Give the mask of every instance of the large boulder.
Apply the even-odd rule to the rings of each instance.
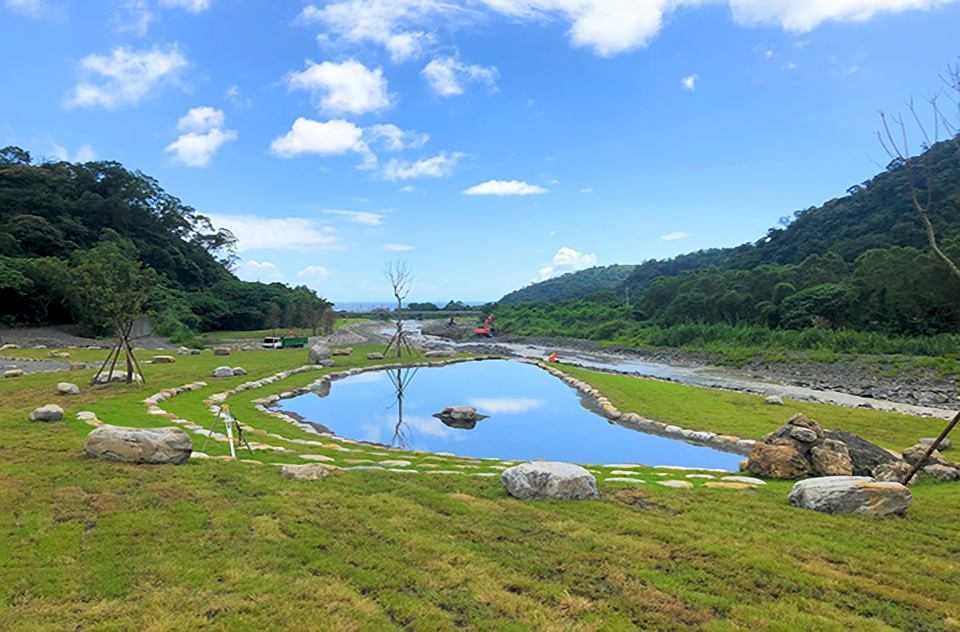
[[[331,389],[331,382],[327,380],[323,380],[312,383],[308,388],[312,392],[321,398],[329,396]]]
[[[922,467],[922,471],[926,474],[942,482],[951,482],[957,480],[960,475],[956,467],[948,465],[937,464],[933,464]]]
[[[347,348],[331,349],[331,356],[350,356],[353,352],[353,347],[348,347]]]
[[[20,369],[12,369],[4,371],[3,378],[15,378],[24,376],[24,371]]]
[[[834,439],[824,438],[820,444],[812,448],[811,459],[814,470],[821,476],[851,476],[853,472],[848,449],[845,443]]]
[[[127,372],[123,370],[115,370],[111,371],[104,371],[98,375],[94,381],[92,378],[91,382],[99,384],[112,383],[126,382],[128,378]],[[138,373],[134,373],[131,379],[132,382],[138,382],[142,381],[142,376]]]
[[[599,497],[594,476],[584,468],[570,463],[538,461],[526,463],[506,469],[501,474],[501,482],[509,494],[521,500],[530,499],[544,500],[549,499],[591,499]]]
[[[220,366],[213,370],[212,376],[218,378],[233,377],[234,375],[233,368],[226,366]]]
[[[20,349],[19,345],[11,343],[8,343],[1,346],[0,347],[0,351],[11,350]]]
[[[309,363],[314,364],[320,363],[331,359],[331,351],[328,345],[321,343],[316,343],[310,347],[308,354],[308,359]]]
[[[299,464],[283,464],[281,471],[281,475],[288,479],[299,481],[309,481],[322,479],[329,476],[330,470],[320,463]]]
[[[86,454],[94,458],[114,462],[164,464],[183,464],[189,460],[192,450],[192,444],[189,435],[180,428],[132,428],[102,425],[88,435],[85,447]]]
[[[231,350],[226,347],[220,347],[214,349],[214,356],[228,356],[231,354]]]
[[[884,463],[877,466],[872,470],[872,474],[875,479],[882,482],[893,482],[902,483],[904,479],[911,469],[910,465],[903,461],[892,461],[894,462]],[[909,486],[915,486],[918,482],[918,478],[915,473],[907,484]]]
[[[938,451],[950,450],[952,447],[952,443],[951,439],[945,437],[941,442],[938,447]],[[928,446],[934,444],[936,440],[935,438],[922,438],[918,440],[918,444]]]
[[[749,456],[746,469],[750,472],[765,477],[787,479],[796,479],[809,475],[811,468],[810,463],[797,448],[795,441],[785,438],[778,438],[770,441],[760,441],[755,444]]]
[[[172,356],[168,355],[155,355],[152,360],[154,364],[166,364],[175,363],[177,359]]]
[[[245,376],[247,375],[247,371],[242,367],[233,367],[232,372],[234,376]]]
[[[63,409],[59,406],[54,404],[49,404],[34,410],[29,417],[30,421],[39,421],[43,422],[60,421],[63,419],[64,413]]]
[[[843,442],[847,447],[854,475],[859,476],[870,476],[874,468],[884,463],[894,462],[899,460],[884,449],[863,439],[854,433],[836,430],[824,432],[824,438],[832,439]]]
[[[912,498],[909,490],[903,485],[893,482],[879,482],[869,477],[853,477],[832,476],[828,477],[808,479],[795,484],[789,495],[789,503],[793,506],[831,514],[852,513],[866,515],[881,516],[889,514],[903,514],[911,506]]]
[[[367,353],[367,360],[382,360],[385,358],[384,357],[383,353],[377,352]]]

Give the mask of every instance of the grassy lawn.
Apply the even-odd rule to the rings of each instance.
[[[937,437],[946,424],[945,420],[911,416],[860,408],[849,408],[785,399],[784,407],[766,405],[762,396],[699,388],[677,384],[602,373],[562,366],[560,368],[598,388],[623,412],[635,412],[647,418],[675,424],[688,429],[736,435],[745,438],[758,439],[780,426],[793,414],[800,412],[817,421],[826,429],[854,432],[885,448],[902,450],[915,444],[920,437]]]
[[[274,463],[300,460],[298,455],[256,451],[256,463],[195,460],[184,466],[133,466],[90,460],[81,452],[88,427],[72,418],[78,410],[92,410],[110,424],[154,427],[167,420],[147,414],[141,399],[159,389],[204,379],[209,387],[163,402],[164,409],[206,426],[211,419],[202,400],[217,391],[305,363],[306,349],[178,357],[176,364],[144,366],[148,386],[86,387],[92,371],[30,375],[0,383],[0,630],[85,628],[112,630],[409,629],[614,630],[639,628],[731,630],[960,629],[960,484],[938,484],[925,478],[914,490],[915,503],[905,518],[827,516],[787,506],[790,483],[776,482],[751,490],[709,489],[698,478],[693,489],[668,489],[654,482],[684,474],[636,468],[641,485],[607,482],[608,471],[595,466],[603,499],[583,502],[521,502],[507,496],[497,478],[468,475],[498,472],[496,463],[385,450],[343,442],[349,452],[286,440],[315,438],[253,409],[250,400],[312,381],[322,372],[306,373],[229,399],[240,420],[287,438],[251,437],[308,454],[330,455],[340,467],[358,461],[406,458],[420,474],[336,470],[327,480],[300,484],[281,478]],[[899,446],[897,425],[928,422],[868,411],[842,409],[789,402],[786,408],[760,407],[750,397],[710,391],[639,387],[615,376],[575,372],[604,390],[619,407],[693,427],[756,436],[749,428],[772,428],[796,408],[835,428],[860,423]],[[68,409],[65,423],[27,422],[33,407],[55,402]],[[217,380],[204,377],[219,365],[244,366],[250,377]],[[54,384],[64,380],[78,383],[84,393],[71,399],[54,396]],[[353,356],[337,359],[341,367],[364,366],[369,348],[356,347]],[[78,350],[72,359],[92,361],[107,352]],[[428,475],[440,468],[465,475]],[[207,451],[224,455],[224,443]]]

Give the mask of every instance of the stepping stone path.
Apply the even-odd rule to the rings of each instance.
[[[692,488],[695,486],[688,481],[670,480],[665,481],[657,481],[658,484],[666,487],[677,488],[682,488],[687,489]]]
[[[760,479],[751,477],[739,476],[726,476],[721,479],[722,481],[727,482],[742,483],[752,485],[765,486],[766,482]]]
[[[605,482],[614,482],[637,483],[645,483],[646,481],[639,479],[632,478],[626,477],[612,477],[605,479]]]

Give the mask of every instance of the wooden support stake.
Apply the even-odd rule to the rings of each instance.
[[[932,453],[937,450],[940,444],[960,421],[960,413],[959,411],[939,436],[920,459],[914,465],[902,481],[902,485],[907,485],[907,482],[919,471],[929,458]]]

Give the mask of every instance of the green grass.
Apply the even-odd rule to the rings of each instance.
[[[228,386],[303,364],[305,349],[179,357],[175,365],[146,365],[147,387],[85,387],[90,371],[69,374],[85,392],[69,400],[51,394],[66,374],[38,374],[0,382],[0,630],[84,628],[98,630],[416,629],[593,630],[700,628],[709,630],[960,629],[960,539],[960,484],[937,484],[925,478],[914,490],[915,501],[906,518],[830,516],[790,508],[785,501],[791,483],[775,482],[756,490],[668,489],[651,483],[659,478],[647,467],[637,471],[648,484],[632,487],[600,481],[602,500],[585,502],[521,502],[508,497],[496,478],[348,471],[311,484],[283,480],[272,465],[199,460],[177,467],[114,464],[85,458],[81,447],[89,427],[72,419],[74,412],[90,408],[110,423],[158,426],[164,419],[147,415],[141,400],[158,389],[201,379],[218,365],[245,366],[250,377],[208,381],[210,387],[163,402],[164,408],[204,425],[210,418],[201,399]],[[750,425],[751,408],[737,399],[693,400],[696,390],[641,392],[612,376],[576,373],[599,383],[624,410],[650,406],[679,418],[699,416],[703,425]],[[248,400],[313,380],[320,373],[310,373],[230,398],[239,417],[257,428],[275,429],[288,438],[304,438],[293,427],[253,411]],[[33,407],[55,401],[69,411],[65,423],[32,423],[25,419]],[[469,460],[400,452],[425,473],[430,462],[471,467]],[[343,458],[382,459],[375,448],[352,446],[363,453],[324,452]],[[365,366],[367,348],[357,347],[341,366]],[[845,410],[825,407],[815,417],[827,422]],[[260,460],[277,463],[294,457],[257,452]],[[897,417],[876,414],[875,425],[902,423]],[[107,352],[77,351],[84,358]],[[775,413],[790,414],[794,404]]]
[[[785,399],[785,407],[766,405],[762,396],[701,388],[624,376],[599,373],[570,367],[561,368],[601,390],[621,412],[634,412],[648,418],[678,425],[685,428],[739,436],[743,438],[758,439],[777,428],[795,413],[802,413],[829,429],[853,432],[885,448],[900,450],[912,446],[922,437],[937,436],[946,424],[943,420],[905,415],[861,408],[849,408]]]

